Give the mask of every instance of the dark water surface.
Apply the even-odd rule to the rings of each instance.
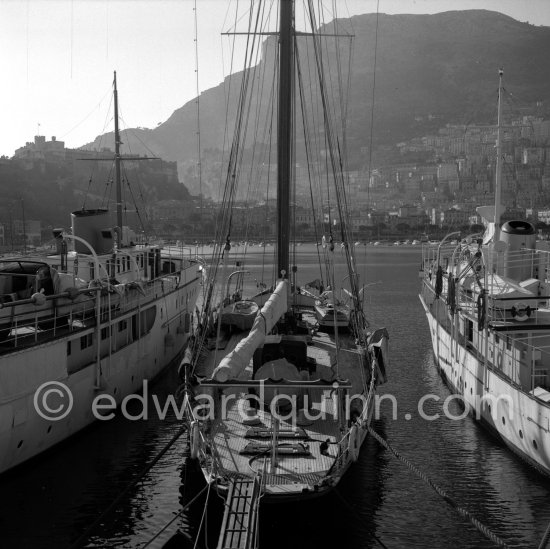
[[[470,419],[452,420],[443,416],[443,401],[450,394],[434,367],[426,321],[418,298],[420,249],[359,247],[357,252],[361,279],[376,283],[369,288],[367,312],[374,326],[386,326],[390,332],[391,358],[388,381],[381,392],[394,396],[398,406],[394,420],[390,400],[381,405],[381,414],[373,426],[403,455],[412,461],[459,503],[513,547],[537,547],[550,520],[550,482],[523,463]],[[130,421],[121,417],[95,425],[49,453],[0,478],[0,548],[69,548],[170,440],[180,425],[173,415],[162,421],[150,406],[149,420]],[[489,548],[495,546],[399,461],[370,438],[364,444],[359,458],[332,496],[307,503],[260,508],[260,548],[420,548]],[[215,494],[203,516],[204,497],[179,516],[182,506],[205,486],[200,473],[182,464],[183,443],[176,443],[151,470],[96,527],[88,541],[87,547],[190,547],[203,519],[209,538],[200,537],[197,547],[216,547],[222,504]],[[175,372],[167,372],[148,392],[156,395],[160,402],[178,385]],[[418,401],[429,393],[440,397],[441,401],[429,400],[424,407],[427,413],[441,415],[440,420],[426,421],[418,415]],[[299,273],[304,281],[320,276],[311,249],[306,264]],[[251,256],[246,260],[255,280],[261,280],[261,256]],[[342,262],[341,252],[335,251],[336,262]],[[141,411],[141,404],[135,401],[134,413]],[[461,410],[452,404],[450,410],[458,415]]]

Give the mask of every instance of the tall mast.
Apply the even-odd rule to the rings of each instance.
[[[502,82],[503,70],[499,69],[498,107],[497,124],[496,163],[495,197],[495,214],[494,218],[495,226],[494,241],[497,242],[500,236],[500,215],[502,179],[502,139],[501,116]]]
[[[277,141],[277,157],[278,161],[277,176],[277,254],[278,276],[288,279],[289,273],[290,214],[290,198],[292,137],[292,112],[294,53],[293,36],[293,29],[294,11],[293,0],[280,0],[279,58],[278,120]]]
[[[122,225],[123,221],[122,216],[122,200],[121,177],[120,139],[118,113],[118,99],[116,77],[116,71],[114,71],[113,91],[114,103],[114,115],[115,137],[115,158],[116,190],[116,205],[117,221],[116,239],[117,249],[121,249],[122,239]]]

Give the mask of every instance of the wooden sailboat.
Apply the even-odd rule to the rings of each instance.
[[[388,334],[385,329],[369,332],[359,293],[359,277],[355,268],[353,241],[347,231],[343,179],[341,173],[334,176],[340,208],[342,235],[352,295],[350,320],[354,337],[347,338],[337,332],[329,335],[316,332],[315,301],[299,288],[299,266],[290,263],[291,191],[293,175],[294,108],[295,29],[293,0],[282,0],[280,4],[278,44],[277,209],[276,279],[271,289],[243,301],[241,288],[232,295],[226,290],[220,303],[214,303],[215,287],[206,285],[199,327],[182,363],[190,438],[191,456],[197,460],[208,483],[230,500],[236,493],[260,496],[263,501],[284,501],[321,496],[336,486],[346,471],[357,458],[373,414],[375,392],[386,374]],[[215,273],[222,288],[229,288],[231,277],[245,275],[242,266],[227,277],[227,266],[231,245],[228,237],[217,245],[219,252],[208,272]],[[250,310],[257,304],[251,328],[231,322],[231,311]],[[227,181],[232,185],[239,170],[230,164]],[[231,219],[230,214],[222,213],[219,218]],[[228,235],[231,227],[225,225],[222,230]],[[247,109],[239,103],[239,114]],[[236,131],[241,131],[237,115]],[[332,144],[331,155],[338,148]],[[316,42],[314,30],[311,39]]]

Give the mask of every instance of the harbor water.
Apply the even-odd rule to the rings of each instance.
[[[184,440],[178,440],[140,481],[127,490],[182,426],[173,410],[165,418],[152,403],[165,401],[178,385],[177,374],[171,370],[146,388],[146,399],[135,399],[127,406],[134,420],[117,415],[113,420],[99,422],[44,455],[0,477],[0,548],[70,548],[122,492],[119,503],[93,528],[84,547],[192,547],[200,529],[196,547],[215,547],[223,508],[221,500],[212,492],[209,505],[204,507],[206,492],[182,513],[182,508],[206,486],[199,471],[183,460]],[[356,246],[358,268],[362,282],[372,283],[367,289],[366,310],[373,327],[387,326],[390,336],[391,361],[379,413],[373,426],[395,449],[421,469],[459,505],[467,509],[511,547],[537,547],[550,520],[550,480],[531,469],[469,417],[464,417],[459,402],[447,400],[450,394],[434,365],[428,328],[418,297],[421,250],[417,247]],[[260,548],[302,548],[489,548],[495,546],[409,469],[370,437],[364,444],[358,460],[335,491],[325,498],[289,505],[260,507]],[[262,272],[271,275],[271,268],[260,247],[246,258],[250,286],[262,281]],[[297,272],[302,282],[320,277],[315,246],[304,245],[296,250],[307,259]],[[338,247],[334,253],[335,272],[339,272],[345,258]]]

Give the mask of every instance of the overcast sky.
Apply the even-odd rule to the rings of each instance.
[[[12,156],[15,149],[34,139],[37,133],[65,141],[67,147],[77,147],[112,129],[112,119],[106,119],[110,102],[113,71],[117,71],[122,127],[155,127],[169,117],[173,111],[195,97],[197,89],[195,66],[195,0],[0,0],[0,65],[2,69],[1,108],[0,155]],[[229,37],[220,35],[224,31],[231,30],[236,0],[197,0],[199,90],[209,89],[221,82],[229,69]],[[379,11],[383,13],[431,13],[461,9],[487,9],[500,12],[533,24],[550,26],[550,0],[379,0]],[[325,0],[323,4],[337,6],[339,17],[376,12],[377,0]],[[248,6],[248,0],[239,0],[240,7]],[[242,23],[237,30],[245,30]]]

